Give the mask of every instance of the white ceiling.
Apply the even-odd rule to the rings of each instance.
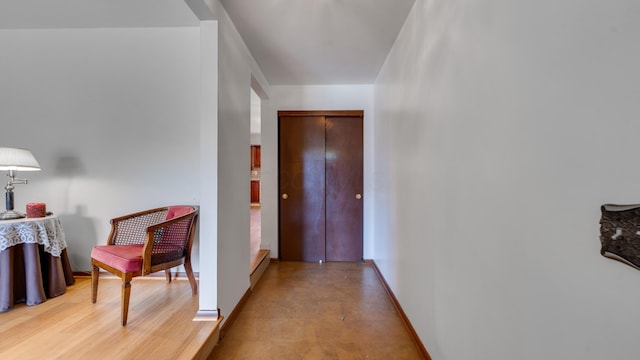
[[[373,83],[415,0],[220,0],[243,38],[270,85],[332,84],[369,84]]]
[[[183,0],[0,0],[0,29],[36,29],[59,28],[102,28],[125,27],[168,27],[199,26],[199,20]]]
[[[220,0],[232,19],[270,85],[332,84],[368,84],[373,83],[415,0]],[[51,28],[149,27],[165,27],[198,26],[200,22],[185,2],[197,2],[202,0],[0,0],[0,29]]]

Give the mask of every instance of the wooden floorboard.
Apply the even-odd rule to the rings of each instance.
[[[0,359],[185,359],[202,358],[201,349],[211,349],[210,341],[217,341],[217,336],[210,336],[218,330],[218,322],[192,321],[198,309],[198,296],[192,296],[189,282],[181,279],[167,283],[162,279],[137,278],[133,280],[127,327],[122,327],[120,323],[120,280],[116,278],[100,278],[97,304],[92,304],[90,299],[91,285],[90,278],[77,278],[76,283],[68,288],[67,293],[35,306],[17,305],[8,312],[0,314],[0,353]]]

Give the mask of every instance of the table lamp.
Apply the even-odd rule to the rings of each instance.
[[[14,184],[27,184],[29,180],[23,179],[15,178],[15,171],[37,171],[41,170],[39,164],[30,151],[25,149],[16,148],[0,147],[0,170],[7,170],[8,172],[9,181],[5,187],[6,193],[6,211],[1,213],[0,214],[0,220],[23,218],[25,215],[14,210],[14,193],[13,195]]]

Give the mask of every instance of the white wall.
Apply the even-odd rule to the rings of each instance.
[[[218,171],[218,21],[204,20],[200,24],[200,111],[200,221],[199,234],[201,239],[199,253],[201,259],[199,277],[199,302],[198,319],[217,319],[219,315],[218,310],[218,262],[210,260],[218,258],[218,183],[217,179]],[[203,19],[209,19],[211,14],[208,8],[200,8],[196,11]]]
[[[250,95],[252,75],[256,80],[264,78],[223,7],[216,1],[209,1],[207,5],[211,8],[218,18],[218,82],[218,255],[217,259],[218,263],[218,305],[223,316],[228,316],[249,288],[250,264]],[[262,87],[266,90],[268,85],[263,82]]]
[[[639,203],[640,175],[633,145],[640,130],[638,96],[640,49],[638,45],[640,3],[620,0],[600,1],[418,0],[375,84],[374,155],[376,160],[374,202],[375,259],[434,359],[637,359],[637,303],[640,298],[639,271],[599,256],[599,206],[604,203]]]
[[[16,191],[16,209],[24,209],[27,202],[46,202],[48,210],[60,215],[67,237],[73,270],[90,271],[90,252],[93,245],[105,243],[110,227],[108,219],[134,211],[171,204],[199,204],[199,93],[199,27],[189,28],[153,28],[26,30],[1,30],[0,83],[0,118],[2,122],[0,145],[30,148],[42,166],[42,171],[18,174],[29,178],[29,185],[18,185]],[[194,269],[198,269],[198,243],[194,248]]]
[[[372,188],[373,159],[370,155],[372,150],[373,90],[373,85],[309,85],[305,86],[270,86],[270,100],[263,101],[261,144],[261,248],[271,249],[271,257],[277,258],[279,253],[278,242],[278,163],[278,125],[277,112],[283,110],[364,110],[364,191],[363,195],[364,207],[364,259],[372,258],[373,250],[373,245],[371,233],[372,204],[371,200]]]
[[[261,110],[262,109],[261,100],[258,94],[252,89],[250,91],[251,106],[250,107],[250,145],[261,145]]]

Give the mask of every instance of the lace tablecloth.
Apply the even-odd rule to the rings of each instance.
[[[28,243],[35,243],[43,245],[45,251],[53,256],[59,257],[64,249],[67,247],[64,231],[57,216],[49,216],[42,218],[27,218],[12,220],[4,220],[0,221],[0,253],[8,248],[19,244]]]

